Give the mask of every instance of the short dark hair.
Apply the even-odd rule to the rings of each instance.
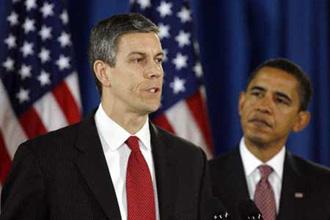
[[[300,101],[300,111],[304,111],[307,110],[309,104],[312,96],[312,85],[310,80],[306,74],[299,65],[298,65],[287,59],[283,58],[273,58],[275,59],[271,59],[267,60],[256,68],[250,75],[248,79],[247,86],[248,87],[250,83],[256,76],[261,68],[265,67],[269,67],[278,69],[282,70],[295,77],[295,78],[298,82],[298,93]]]
[[[89,40],[89,48],[88,50],[89,62],[92,69],[93,65],[96,60],[101,60],[107,63],[111,66],[114,66],[116,62],[116,55],[118,47],[118,41],[121,36],[128,33],[146,33],[153,32],[158,34],[159,30],[157,26],[151,21],[142,15],[137,13],[131,13],[127,14],[121,14],[112,16],[103,20],[98,23],[92,28]],[[102,95],[102,88],[101,84],[98,80],[94,74],[95,81],[100,94]]]

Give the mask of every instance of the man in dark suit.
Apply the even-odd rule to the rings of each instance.
[[[90,61],[101,96],[101,102],[95,114],[79,123],[50,133],[28,141],[22,144],[16,153],[11,171],[3,188],[1,202],[2,207],[1,220],[28,219],[34,220],[41,219],[75,220],[122,219],[134,220],[175,219],[209,219],[204,211],[205,203],[209,199],[210,189],[207,179],[206,158],[201,149],[154,126],[148,119],[148,114],[159,109],[163,79],[162,63],[164,55],[158,35],[158,27],[139,13],[113,16],[98,23],[92,30],[90,38],[89,53]]]
[[[239,111],[243,133],[243,137],[237,149],[209,162],[214,196],[220,197],[226,207],[235,215],[233,219],[241,219],[237,214],[240,201],[247,199],[253,199],[262,213],[265,220],[309,220],[313,219],[322,220],[330,220],[330,173],[329,169],[298,157],[286,150],[285,145],[290,132],[298,132],[307,126],[311,116],[307,110],[312,91],[310,82],[300,67],[288,60],[279,58],[267,61],[259,66],[251,75],[245,91],[241,93],[239,101]]]

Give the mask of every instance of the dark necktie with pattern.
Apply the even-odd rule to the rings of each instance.
[[[273,170],[270,166],[266,165],[263,165],[258,167],[259,170],[261,174],[261,178],[256,187],[255,195],[254,196],[254,200],[256,205],[259,209],[262,214],[264,220],[275,220],[276,218],[276,207],[274,193],[271,185],[269,181],[268,180],[269,175],[273,172]]]
[[[128,161],[127,167],[126,182],[127,202],[128,220],[156,220],[154,194],[152,180],[150,172],[147,163],[144,158],[140,149],[138,139],[136,136],[130,136],[125,143],[130,147],[131,151]]]

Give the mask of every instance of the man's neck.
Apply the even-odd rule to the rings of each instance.
[[[146,114],[143,115],[135,113],[122,111],[115,110],[111,108],[108,108],[106,104],[102,103],[102,106],[105,112],[110,118],[127,131],[131,134],[134,134],[138,132],[143,126],[148,118],[148,115]]]
[[[252,142],[249,140],[245,138],[244,141],[247,148],[250,152],[260,160],[263,162],[267,162],[268,161],[281,151],[281,149],[284,147],[284,143],[268,144],[264,144]]]

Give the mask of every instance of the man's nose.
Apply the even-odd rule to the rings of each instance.
[[[274,105],[274,103],[272,97],[271,97],[267,95],[266,95],[260,99],[256,106],[258,111],[265,113],[272,113]]]
[[[155,61],[150,61],[145,70],[146,77],[149,78],[157,78],[162,77],[164,73],[163,74],[163,69],[161,64],[160,64]]]

